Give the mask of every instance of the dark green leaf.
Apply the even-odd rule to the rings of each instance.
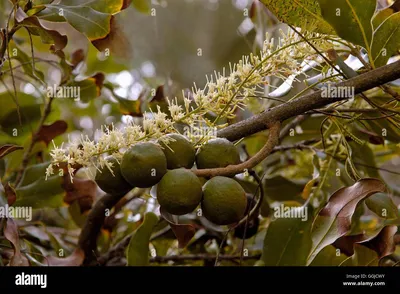
[[[303,190],[305,183],[297,183],[293,181],[287,179],[279,175],[271,178],[266,178],[264,181],[264,191],[265,195],[271,199],[277,201],[283,201],[301,199],[301,194]]]
[[[57,175],[49,178],[45,180],[44,175],[34,182],[25,186],[16,187],[17,199],[14,205],[17,206],[28,206],[34,208],[42,208],[46,207],[57,208],[63,206],[63,197],[65,193],[63,187],[62,189],[63,178]]]
[[[319,252],[310,265],[311,266],[339,266],[348,256],[344,255],[341,251],[337,249],[333,246],[332,245],[328,245]]]
[[[322,16],[335,30],[340,37],[353,43],[362,46],[368,51],[370,51],[370,47],[372,36],[372,27],[371,20],[376,8],[376,0],[338,0],[334,1],[328,0],[319,0]]]
[[[149,263],[149,246],[150,238],[154,228],[158,222],[158,217],[154,213],[150,212],[144,216],[144,221],[140,226],[135,232],[131,239],[127,249],[127,262],[128,266],[147,266]]]
[[[367,199],[365,201],[367,207],[377,215],[382,218],[390,220],[399,218],[399,213],[397,207],[393,201],[393,199],[386,194],[382,193],[378,193],[376,194],[371,196]]]
[[[312,221],[309,213],[307,207],[296,207],[297,212],[301,215],[305,214],[308,217],[305,219],[301,217],[278,218],[270,223],[264,242],[262,257],[263,262],[267,266],[302,266],[306,265],[307,257],[311,249],[311,238],[310,233]]]

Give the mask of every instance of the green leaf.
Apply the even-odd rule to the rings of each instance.
[[[345,262],[343,262],[342,266],[378,266],[379,258],[376,252],[372,250],[365,246],[359,244],[355,244],[355,252],[353,256],[348,258]]]
[[[33,69],[32,60],[33,59],[29,56],[20,48],[13,42],[10,42],[9,47],[10,45],[10,52],[12,52],[12,58],[16,59],[21,64],[23,68],[25,73],[29,76],[34,78],[38,78],[42,81],[44,81],[44,73],[37,69],[38,68]]]
[[[381,193],[380,193],[373,195],[365,200],[367,207],[377,215],[382,218],[389,220],[396,219],[399,217],[399,213],[397,208],[391,197],[390,198],[387,194]]]
[[[356,166],[358,171],[364,171],[364,177],[370,177],[374,178],[381,179],[380,175],[377,169],[376,164],[375,157],[374,153],[368,144],[364,143],[363,145],[358,144],[353,141],[349,141],[349,145],[352,152],[350,155],[353,162]]]
[[[19,24],[26,27],[30,33],[34,35],[39,36],[44,44],[54,44],[56,51],[64,49],[66,47],[68,40],[65,35],[61,35],[58,31],[52,30],[48,28],[42,23],[38,17],[34,15],[30,16],[23,11],[22,8],[18,8],[17,12],[15,17]]]
[[[343,254],[337,249],[334,246],[330,245],[321,250],[314,259],[310,265],[311,266],[339,266],[342,262],[346,260],[347,256]]]
[[[132,4],[134,8],[143,13],[147,13],[146,14],[150,13],[151,9],[151,0],[132,0]]]
[[[31,165],[26,168],[19,185],[20,187],[25,186],[26,186],[33,183],[44,176],[47,168],[49,166],[50,162],[45,162],[43,163]]]
[[[290,208],[292,209],[296,209],[300,216],[304,213],[308,216],[305,220],[301,217],[295,218],[278,218],[270,223],[264,241],[264,245],[261,259],[266,266],[302,266],[306,265],[307,257],[311,249],[311,238],[310,234],[312,221],[310,219],[310,214],[308,211],[307,207]]]
[[[292,200],[301,199],[301,194],[303,190],[305,183],[297,183],[278,175],[271,178],[266,178],[264,181],[264,192],[267,197],[273,200],[278,201],[285,201]]]
[[[362,46],[370,53],[370,47],[372,36],[372,27],[371,20],[376,9],[376,0],[338,0],[334,1],[330,0],[318,0],[323,18],[330,23],[340,37],[353,43]]]
[[[395,54],[400,47],[400,12],[399,12],[392,15],[385,20],[375,31],[373,36],[372,45],[371,52],[372,50],[372,57],[374,61],[375,67],[379,67],[387,64],[390,57]]]
[[[2,130],[12,137],[15,128],[18,132],[17,136],[21,136],[24,129],[20,127],[26,124],[27,125],[37,122],[41,116],[41,105],[36,97],[21,92],[17,92],[17,98],[13,97],[14,93],[2,92],[4,93],[0,93],[0,101],[2,101],[2,104],[0,108],[0,126],[4,129]],[[28,133],[29,129],[26,130]]]
[[[394,143],[398,143],[399,142],[400,134],[400,128],[393,124],[387,119],[379,119],[375,120],[371,120],[365,121],[365,124],[369,126],[373,132],[374,132],[379,135],[380,135],[386,140],[390,141]],[[375,103],[382,103],[382,101],[383,97],[377,96],[378,97],[373,97],[372,100]],[[370,114],[368,115],[372,118],[381,116],[382,115],[378,113],[376,114]]]
[[[86,213],[82,213],[80,205],[78,200],[74,200],[72,204],[69,205],[68,210],[71,217],[74,222],[78,227],[82,228],[86,222],[87,218],[87,214]]]
[[[70,6],[52,4],[46,5],[46,9],[39,13],[40,18],[45,20],[62,22],[66,21],[67,22],[78,31],[82,33],[91,41],[105,38],[109,34],[110,30],[111,14],[97,11],[90,7]]]
[[[28,206],[34,209],[47,207],[52,208],[56,208],[60,207],[64,205],[63,198],[65,193],[62,186],[63,182],[63,178],[57,175],[49,178],[46,180],[44,176],[40,178],[34,182],[28,185],[16,188],[17,199],[14,205],[24,207]]]
[[[327,34],[331,34],[335,32],[332,27],[325,21],[321,15],[321,11],[317,1],[313,0],[297,0],[287,1],[265,0],[261,0],[261,2],[281,21],[288,24],[299,27],[305,30]]]
[[[129,7],[130,1],[128,0],[106,0],[108,1],[100,0],[63,0],[62,5],[66,6],[70,6],[89,7],[97,11],[105,13],[114,14],[119,12]]]
[[[152,232],[158,222],[158,217],[154,213],[150,212],[145,215],[143,223],[139,227],[131,238],[129,245],[127,249],[127,262],[128,266],[147,266],[149,263],[149,243]]]
[[[15,145],[7,144],[5,145],[1,145],[0,148],[0,159],[7,155],[8,154],[13,152],[17,150],[24,149],[22,148],[24,147]]]
[[[95,77],[91,77],[81,81],[75,81],[67,84],[66,87],[73,87],[73,88],[78,90],[79,96],[79,97],[72,98],[76,101],[80,100],[86,103],[100,96],[102,84],[101,83],[99,84],[97,79]]]
[[[327,204],[320,211],[314,221],[312,231],[312,238],[313,244],[311,252],[308,258],[308,264],[310,264],[318,253],[325,247],[335,242],[335,241],[349,232],[351,228],[351,222],[352,216],[359,202],[376,193],[383,192],[385,191],[385,184],[379,180],[370,178],[366,178],[358,181],[351,186],[342,188],[336,191],[330,198]]]
[[[374,16],[372,20],[373,27],[376,29],[380,24],[390,16],[395,13],[400,11],[400,1],[396,0],[390,7],[387,7],[383,9],[378,10]]]

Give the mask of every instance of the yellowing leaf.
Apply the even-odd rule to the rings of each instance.
[[[279,20],[285,23],[295,26],[300,27],[305,30],[322,33],[329,34],[333,34],[334,32],[333,28],[325,21],[321,15],[321,11],[317,1],[313,0],[294,0],[288,1],[266,0],[260,0]]]

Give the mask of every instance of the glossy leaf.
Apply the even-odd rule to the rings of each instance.
[[[154,229],[158,222],[158,217],[154,213],[150,212],[144,216],[144,221],[135,232],[131,238],[127,250],[127,262],[128,266],[147,266],[149,263],[149,244],[151,235]]]
[[[335,242],[339,238],[348,233],[351,227],[351,218],[359,202],[376,193],[383,192],[385,191],[385,187],[384,183],[376,179],[366,178],[358,181],[351,186],[342,188],[336,191],[330,198],[328,202],[322,210],[318,214],[313,224],[312,233],[312,238],[313,244],[311,252],[308,258],[308,264],[312,262],[316,255],[325,247]]]

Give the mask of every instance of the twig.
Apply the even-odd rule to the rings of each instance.
[[[255,155],[246,161],[242,163],[235,165],[230,165],[226,167],[222,168],[204,169],[192,170],[197,176],[202,177],[228,176],[232,176],[241,173],[254,167],[263,161],[271,152],[275,146],[279,144],[279,140],[280,122],[273,122],[270,128],[270,132],[266,143],[262,149]]]
[[[223,250],[223,245],[224,245],[228,237],[229,233],[232,229],[233,228],[229,228],[229,230],[225,233],[224,237],[221,241],[220,245],[218,249],[217,256],[216,254],[214,266],[217,267],[218,265],[218,261],[220,260],[220,256],[222,255],[220,255],[222,248]]]

